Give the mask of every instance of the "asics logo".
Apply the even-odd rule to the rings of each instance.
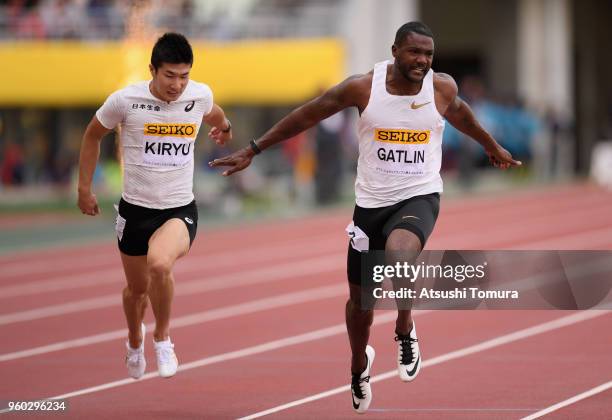
[[[196,101],[192,101],[184,108],[185,112],[189,112],[194,108],[195,102]]]
[[[187,223],[192,224],[194,223],[192,219],[188,217],[185,217],[184,219]]]

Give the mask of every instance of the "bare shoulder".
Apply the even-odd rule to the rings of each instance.
[[[372,81],[372,77],[373,73],[371,72],[364,74],[358,74],[350,76],[341,83],[347,89],[353,91],[353,93],[361,92],[365,90],[369,92],[371,88]]]
[[[365,74],[352,75],[329,91],[336,96],[339,102],[346,106],[357,106],[361,112],[368,104],[372,82],[372,72]]]
[[[458,88],[456,83],[453,77],[445,73],[435,72],[433,81],[435,92],[441,94],[445,99],[452,100],[456,96],[458,92]]]

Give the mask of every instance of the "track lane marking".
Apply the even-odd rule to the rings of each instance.
[[[541,410],[528,416],[522,418],[521,420],[532,420],[537,419],[560,409],[585,399],[600,393],[604,392],[612,387],[612,380],[605,383],[569,398],[565,400]]]
[[[500,346],[561,328],[611,313],[607,311],[590,310],[577,313],[546,322],[481,342],[477,344],[447,353],[422,362],[422,368],[433,366]],[[276,413],[294,407],[346,392],[350,392],[350,385],[345,385],[300,399],[249,415],[240,418],[239,420],[248,420],[257,418]],[[370,383],[379,382],[397,376],[397,370],[396,369],[371,377]]]

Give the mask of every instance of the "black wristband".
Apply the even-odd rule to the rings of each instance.
[[[224,133],[228,133],[230,132],[232,128],[231,123],[229,120],[230,119],[226,119],[228,125],[227,129],[222,129],[221,131]]]
[[[255,140],[251,140],[250,143],[249,143],[252,150],[256,155],[261,153],[261,149],[259,148],[255,142]]]

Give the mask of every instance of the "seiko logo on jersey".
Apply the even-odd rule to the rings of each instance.
[[[375,129],[375,141],[399,144],[428,144],[430,140],[430,130],[418,130],[396,129]]]
[[[144,129],[144,134],[151,136],[160,136],[183,137],[195,137],[196,133],[196,124],[145,124]]]

